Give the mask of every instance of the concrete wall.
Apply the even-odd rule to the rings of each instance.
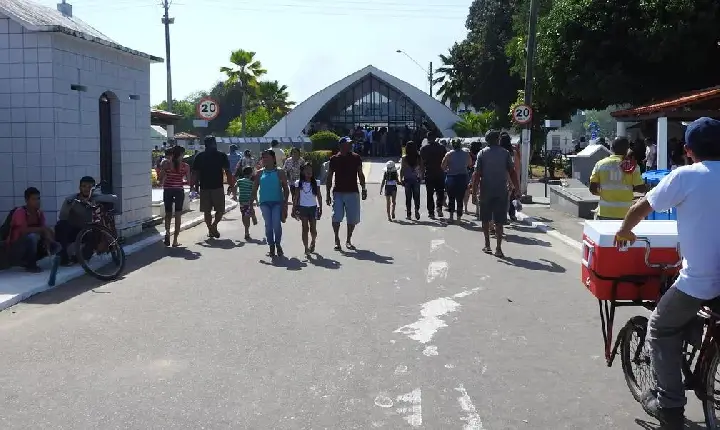
[[[51,223],[55,222],[60,205],[65,197],[76,192],[79,178],[87,174],[100,180],[99,111],[99,97],[107,91],[112,100],[113,170],[114,192],[120,196],[122,214],[118,218],[119,227],[131,234],[140,229],[140,224],[151,216],[150,153],[153,144],[150,137],[149,62],[113,49],[58,33],[31,33],[0,14],[0,218],[10,209],[23,203],[23,190],[31,185],[39,188],[43,198],[43,207]],[[70,85],[82,85],[85,91],[72,90]],[[129,99],[132,94],[137,100]]]

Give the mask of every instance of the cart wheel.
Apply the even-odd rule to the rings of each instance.
[[[649,390],[655,388],[655,379],[651,365],[649,348],[645,342],[648,322],[647,318],[640,316],[635,316],[628,321],[622,331],[621,352],[620,350],[622,367],[627,385],[636,401],[640,402],[643,395]]]
[[[720,355],[716,346],[712,344],[706,353],[709,356],[704,358],[708,364],[706,369],[704,369],[702,383],[704,390],[703,407],[707,429],[720,429],[720,413],[718,409],[720,408],[720,386],[717,374],[720,363]]]

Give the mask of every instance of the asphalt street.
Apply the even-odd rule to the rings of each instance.
[[[261,241],[245,242],[238,212],[231,212],[220,226],[221,240],[206,240],[204,226],[181,233],[185,248],[168,249],[159,244],[130,257],[125,277],[107,285],[84,277],[0,313],[0,429],[413,429],[654,429],[655,421],[646,416],[627,390],[618,359],[613,369],[605,366],[597,303],[581,284],[578,251],[524,226],[509,229],[504,261],[481,253],[482,236],[475,224],[451,225],[426,220],[405,222],[403,203],[397,211],[403,220],[387,222],[378,185],[373,185],[355,239],[357,251],[334,252],[328,209],[319,223],[318,254],[307,260],[302,254],[299,223],[290,219],[284,226],[286,259],[270,260]],[[699,402],[691,396],[687,414],[694,422],[703,420]],[[618,325],[640,310],[623,310],[618,315]],[[251,231],[257,240],[264,236],[259,225]]]

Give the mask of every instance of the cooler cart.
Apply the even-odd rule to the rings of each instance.
[[[620,352],[623,371],[628,387],[636,401],[641,402],[643,395],[655,385],[646,338],[648,318],[640,315],[630,318],[620,331],[613,346],[613,326],[617,307],[640,306],[652,311],[663,293],[672,286],[682,263],[675,221],[642,221],[634,230],[638,240],[631,246],[619,247],[615,245],[615,235],[622,221],[586,221],[583,236],[581,281],[598,300],[607,367],[611,367],[615,356]],[[708,302],[699,310],[697,318],[688,323],[683,329],[684,334],[682,371],[687,391],[691,389],[702,402],[707,429],[720,429],[720,400],[715,397],[720,394],[720,380],[715,376],[720,368],[720,313],[715,309],[720,309],[720,297]],[[635,336],[639,342],[633,344]]]

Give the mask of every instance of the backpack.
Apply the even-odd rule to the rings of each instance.
[[[11,223],[14,212],[19,208],[16,207],[11,209],[5,219],[3,223],[0,227],[0,241],[4,241],[8,239],[10,234],[11,228]]]

